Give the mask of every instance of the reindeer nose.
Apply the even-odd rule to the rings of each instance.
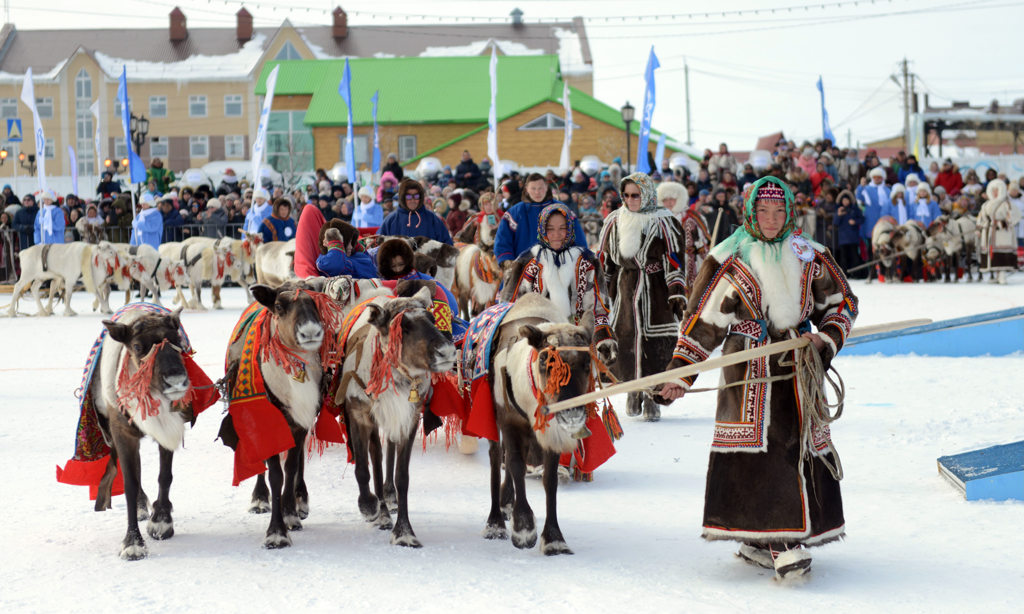
[[[187,388],[188,378],[186,373],[178,373],[174,374],[168,374],[163,377],[165,383],[168,389]]]
[[[322,342],[324,335],[323,327],[312,322],[308,322],[297,328],[296,333],[296,341],[303,346],[318,344]]]

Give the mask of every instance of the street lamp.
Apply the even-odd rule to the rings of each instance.
[[[121,166],[127,168],[128,162],[127,157],[123,160],[109,159],[109,158],[104,160],[104,166],[106,170],[112,173],[112,176],[117,174]]]
[[[634,119],[635,108],[627,102],[621,109],[621,113],[622,119],[626,126],[626,175],[630,174],[630,166],[629,162],[630,158],[630,130],[631,124]]]
[[[133,113],[130,118],[130,130],[132,142],[135,146],[135,152],[139,154],[147,136],[149,127],[149,120],[143,115],[136,117]]]
[[[0,166],[2,166],[8,157],[9,156],[9,152],[5,149],[0,149]]]
[[[36,156],[33,154],[28,154],[20,153],[18,157],[19,157],[20,167],[27,169],[30,175],[34,175],[37,167],[35,160],[36,160]],[[28,164],[26,164],[26,159],[27,157]]]

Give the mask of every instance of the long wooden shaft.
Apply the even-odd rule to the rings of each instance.
[[[719,229],[722,217],[725,210],[720,208],[717,215],[715,224],[710,241],[709,251],[715,247],[717,237],[717,233]]]
[[[886,258],[878,258],[857,266],[847,269],[847,273],[852,272],[871,267],[888,259],[888,260],[905,255],[911,251],[915,250],[926,250],[926,245],[921,245],[914,248],[893,253]],[[957,237],[966,236],[974,233],[957,233],[950,236]]]
[[[811,342],[808,338],[800,337],[730,354],[656,374],[625,382],[542,407],[542,414],[549,415],[567,409],[583,406],[591,402],[614,395],[646,389],[658,384],[666,383],[703,372],[745,362],[765,356],[789,351],[804,347]],[[850,338],[875,334],[929,324],[933,321],[929,319],[915,319],[875,325],[858,327],[851,331]]]

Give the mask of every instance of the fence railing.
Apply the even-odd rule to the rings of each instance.
[[[15,255],[20,251],[18,232],[12,229],[4,229],[0,231],[0,284],[15,284],[20,274],[20,264]]]
[[[203,224],[188,224],[180,226],[165,226],[160,243],[179,242],[192,237],[207,237],[216,239],[226,236],[237,239],[242,239],[241,231],[243,224],[239,223],[233,223],[225,225]],[[113,243],[130,243],[132,228],[112,227],[105,227],[103,231],[104,239]]]

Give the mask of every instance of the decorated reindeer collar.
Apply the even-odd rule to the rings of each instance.
[[[130,368],[135,359],[126,348],[122,348],[117,380],[118,393],[117,397],[119,409],[130,421],[138,414],[142,420],[159,414],[160,402],[151,395],[150,386],[156,357],[160,350],[168,345],[183,356],[191,356],[181,348],[171,343],[167,338],[160,343],[153,345],[148,353],[139,363],[135,372],[130,374]],[[184,412],[190,407],[194,394],[191,381],[184,397],[170,404],[173,411]],[[133,404],[136,409],[129,416]]]
[[[401,364],[402,348],[402,332],[401,328],[402,318],[407,311],[403,310],[393,317],[388,329],[388,346],[386,351],[382,349],[381,335],[377,334],[372,362],[370,380],[365,390],[366,395],[375,400],[390,387],[394,387],[397,394],[397,385],[395,385],[393,371],[397,370],[410,380],[411,384],[408,401],[412,403],[420,403],[418,388],[423,378],[411,376],[406,368]]]
[[[280,332],[276,324],[278,320],[276,314],[264,307],[265,316],[261,325],[258,359],[262,362],[274,362],[297,381],[303,384],[306,380],[307,360],[296,351],[286,346],[280,339]],[[339,334],[343,325],[343,314],[340,306],[323,293],[301,289],[295,289],[295,300],[301,291],[307,293],[313,300],[316,305],[321,325],[324,330],[324,338],[319,350],[319,355],[322,368],[329,369],[339,364],[344,355]]]

